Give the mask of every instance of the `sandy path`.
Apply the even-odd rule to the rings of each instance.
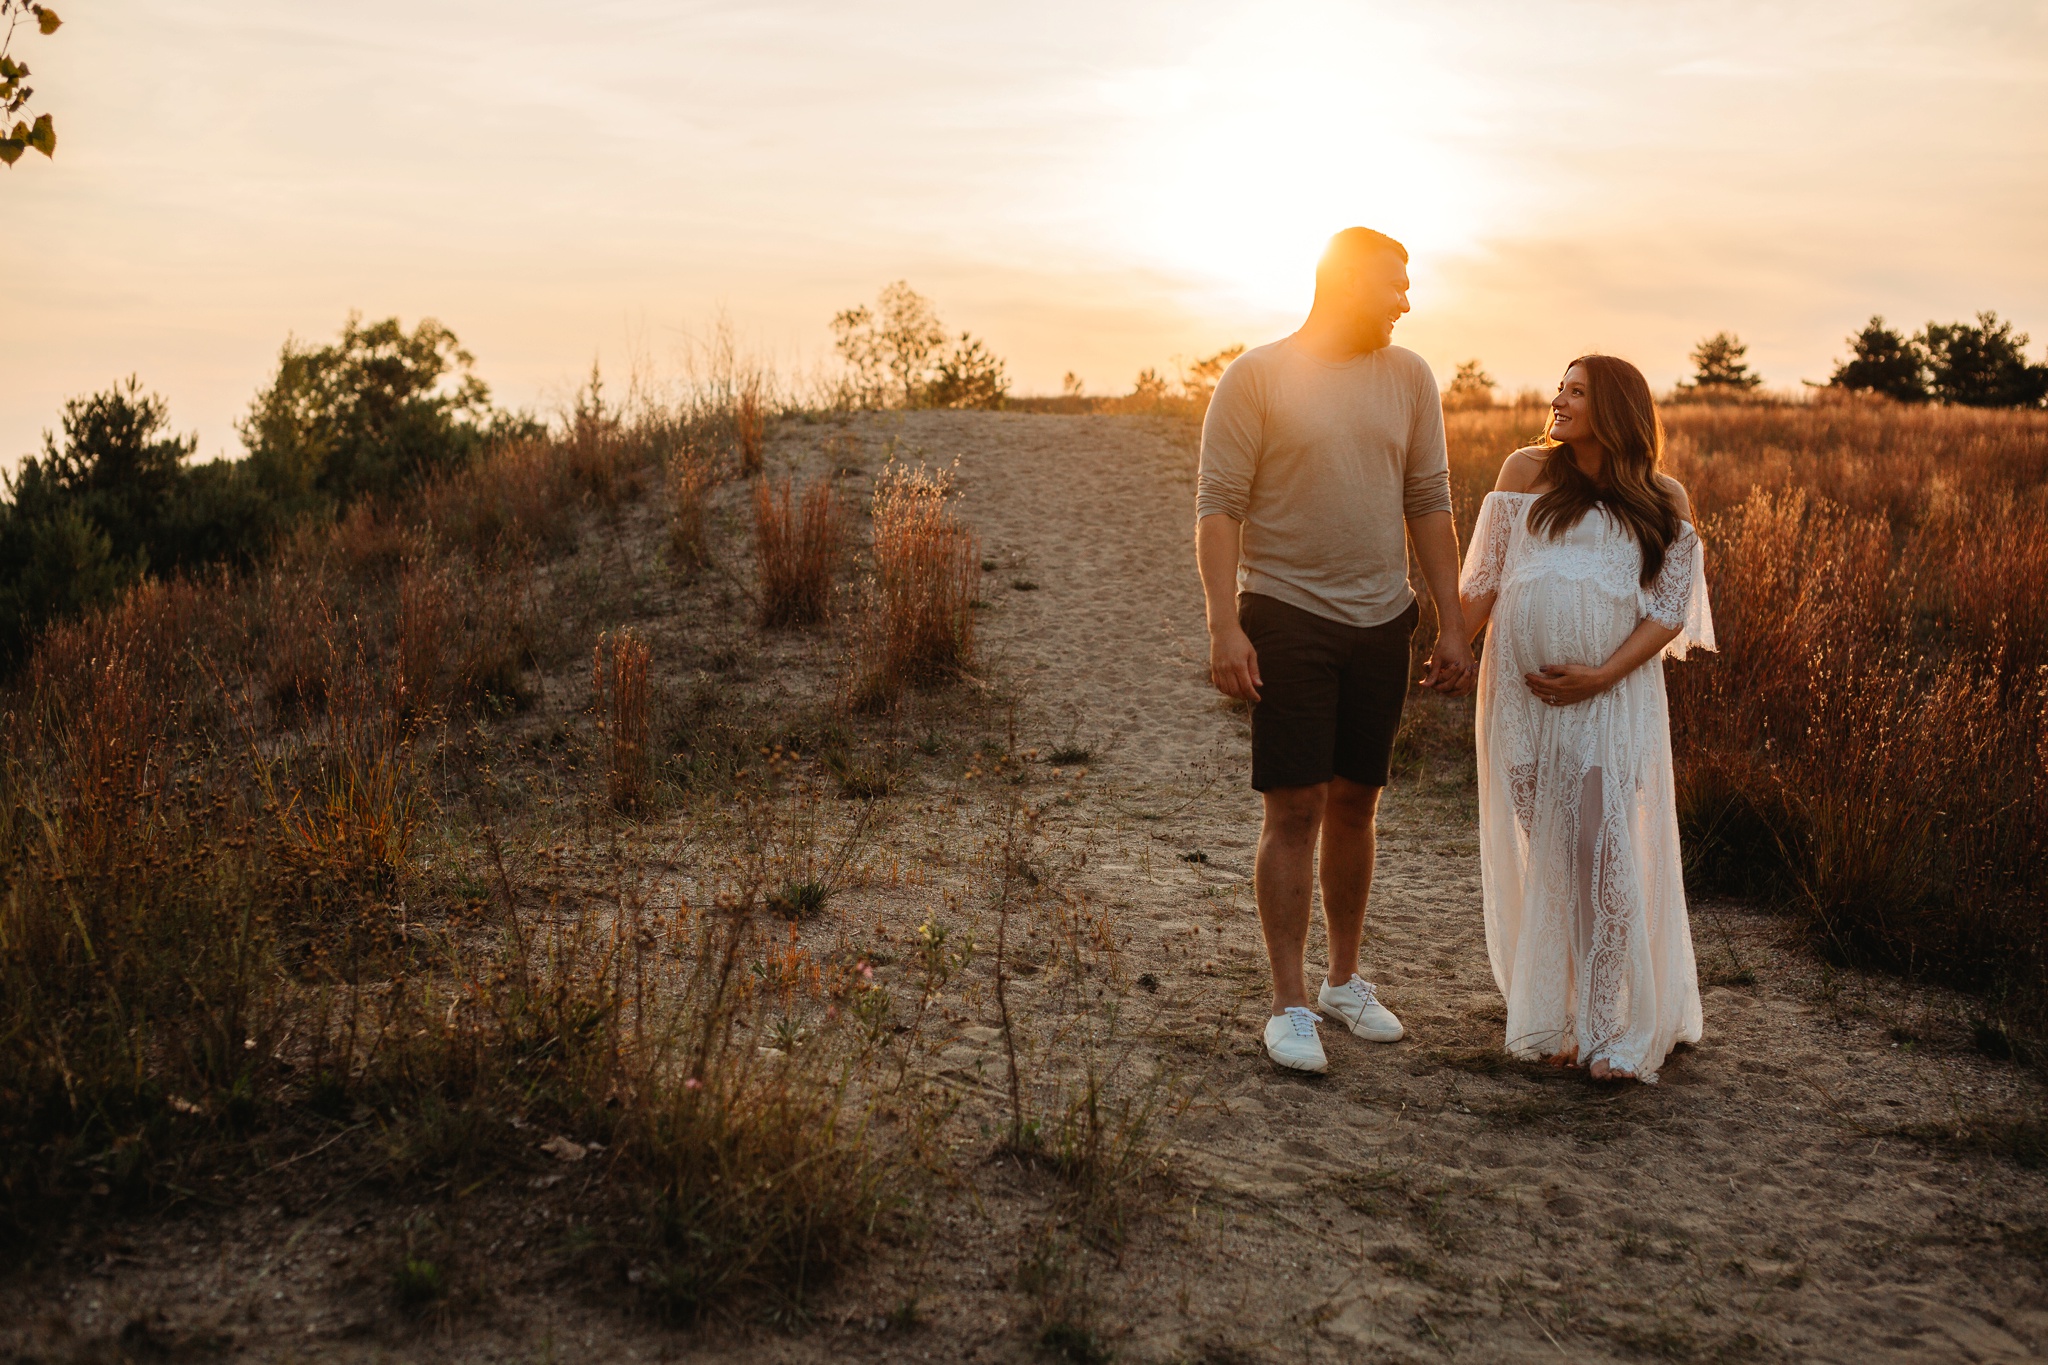
[[[1003,568],[990,580],[1035,582],[1035,591],[993,587],[987,637],[1026,686],[1041,744],[1074,735],[1098,751],[1087,798],[1058,814],[1106,847],[1082,876],[1162,983],[1159,1041],[1204,1097],[1173,1135],[1196,1196],[1104,1285],[1133,1358],[1501,1359],[1615,1358],[2003,1361],[2040,1359],[2048,1341],[2040,1230],[2048,1219],[2048,1178],[1998,1158],[1948,1156],[1892,1131],[2039,1097],[2024,1073],[1971,1055],[1900,1047],[1888,1031],[1940,1007],[1922,993],[1857,980],[1817,989],[1814,963],[1780,944],[1784,925],[1740,909],[1701,907],[1695,928],[1709,981],[1753,971],[1756,984],[1708,987],[1706,1042],[1669,1063],[1663,1085],[1610,1091],[1499,1060],[1500,1003],[1485,960],[1475,839],[1464,797],[1396,784],[1387,795],[1369,967],[1411,1029],[1393,1048],[1332,1037],[1332,1073],[1320,1080],[1276,1074],[1255,1043],[1266,1006],[1248,879],[1256,818],[1242,723],[1206,688],[1199,590],[1191,562],[1192,456],[1162,433],[1127,419],[921,413],[887,423],[903,449],[959,460],[966,512]]]

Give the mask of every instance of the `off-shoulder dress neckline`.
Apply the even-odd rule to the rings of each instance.
[[[1518,492],[1503,490],[1490,490],[1485,496],[1490,497],[1517,498],[1537,498],[1552,490],[1545,490],[1541,493],[1529,491]],[[1683,527],[1696,530],[1693,519],[1681,517],[1680,522]]]

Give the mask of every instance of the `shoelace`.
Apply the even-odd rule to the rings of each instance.
[[[1365,981],[1355,973],[1349,984],[1351,988],[1357,991],[1366,1005],[1377,1005],[1376,988],[1373,983]]]
[[[1302,1007],[1288,1007],[1285,1012],[1295,1034],[1301,1037],[1311,1037],[1316,1035],[1318,1016],[1312,1011]]]

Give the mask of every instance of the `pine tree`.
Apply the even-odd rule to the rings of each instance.
[[[1695,367],[1695,376],[1688,387],[1696,389],[1746,392],[1761,386],[1762,378],[1749,369],[1744,360],[1747,348],[1734,333],[1723,331],[1703,340],[1692,352],[1690,357]]]
[[[1929,324],[1918,339],[1926,354],[1931,396],[1942,402],[1975,407],[2037,407],[2048,394],[2048,365],[2029,365],[2023,351],[2029,340],[2026,334],[2013,332],[2010,321],[2001,321],[1993,311],[1979,313],[1977,323]]]
[[[1874,315],[1863,330],[1847,339],[1852,352],[1851,358],[1837,366],[1829,384],[1843,390],[1875,392],[1909,404],[1926,401],[1928,397],[1925,376],[1927,355],[1918,338],[1909,339],[1885,326],[1883,317]]]

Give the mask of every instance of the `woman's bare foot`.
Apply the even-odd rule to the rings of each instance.
[[[1561,1068],[1575,1068],[1578,1064],[1578,1051],[1575,1043],[1568,1047],[1546,1057],[1544,1061],[1549,1065]]]
[[[1595,1081],[1624,1081],[1637,1079],[1635,1073],[1611,1067],[1605,1059],[1597,1059],[1589,1066],[1589,1074]]]

